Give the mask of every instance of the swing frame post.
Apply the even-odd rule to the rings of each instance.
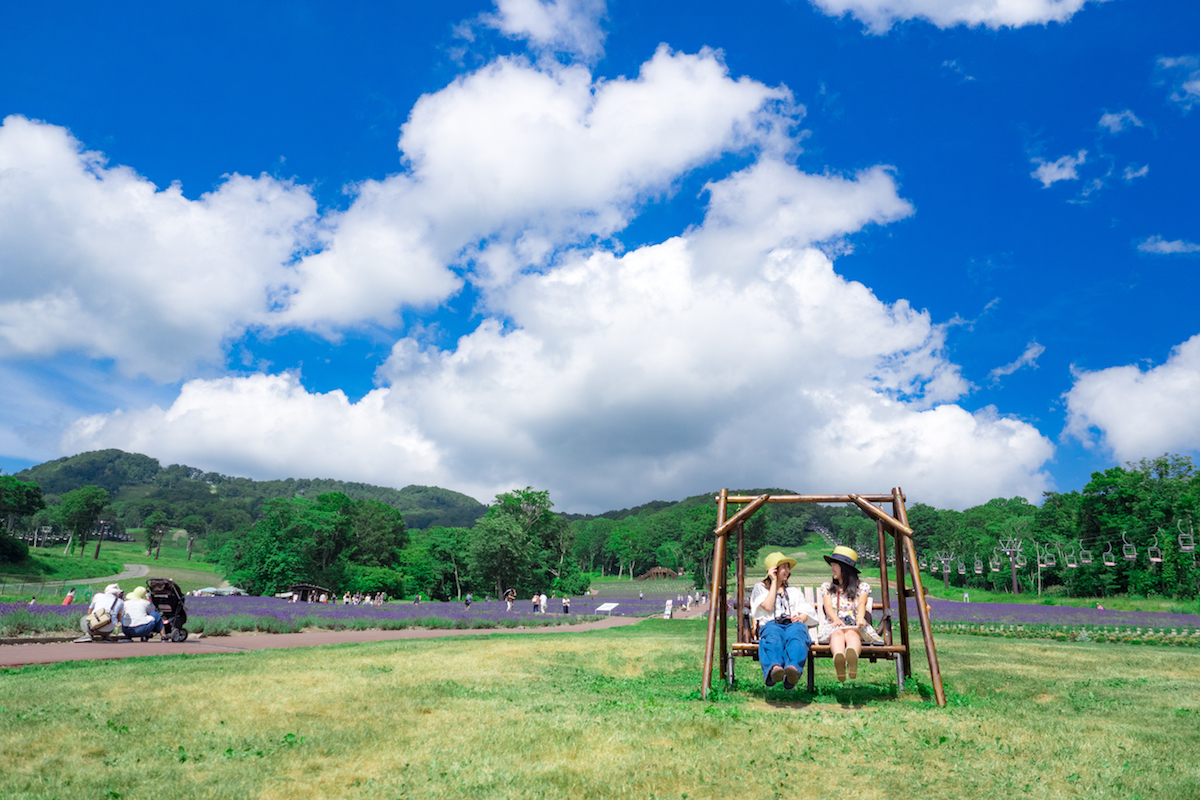
[[[936,702],[940,708],[947,704],[914,544],[901,489],[895,486],[890,494],[790,495],[731,496],[726,488],[717,495],[717,525],[715,529],[712,588],[701,691],[702,698],[707,699],[712,687],[713,662],[717,660],[720,677],[733,686],[735,682],[734,660],[736,656],[755,655],[758,649],[744,615],[746,581],[744,523],[766,503],[839,503],[854,504],[876,521],[880,568],[881,603],[875,607],[883,610],[881,628],[884,645],[864,645],[862,657],[875,661],[881,658],[895,661],[899,691],[903,691],[907,677],[912,677],[911,646],[908,624],[907,598],[915,599]],[[726,573],[730,533],[737,534],[737,560],[735,572],[737,599],[733,606],[736,616],[736,644],[730,649],[727,636],[728,582]],[[890,532],[895,542],[896,590],[901,644],[895,645],[887,559],[886,535]],[[829,656],[828,645],[814,645],[807,663],[809,691],[813,690],[814,656]],[[729,504],[743,507],[729,516]],[[892,515],[878,506],[891,503]],[[911,589],[905,585],[911,579]]]

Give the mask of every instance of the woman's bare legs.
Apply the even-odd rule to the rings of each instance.
[[[848,676],[852,680],[857,679],[857,665],[858,657],[861,652],[862,646],[861,637],[857,630],[850,629],[844,632],[844,642],[843,646],[846,651],[845,660]]]
[[[846,676],[846,657],[845,653],[847,645],[846,635],[846,631],[841,629],[831,631],[829,643],[833,657],[835,672],[839,681],[844,681]]]

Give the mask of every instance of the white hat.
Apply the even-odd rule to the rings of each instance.
[[[120,594],[122,590],[118,584],[114,583],[106,586],[104,593],[115,596]]]

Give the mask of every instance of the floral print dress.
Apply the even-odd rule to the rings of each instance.
[[[858,586],[858,595],[852,598],[832,588],[831,582],[825,582],[820,586],[825,597],[829,598],[838,618],[851,625],[856,621],[858,598],[864,595],[867,597],[867,610],[870,611],[870,585],[861,579]],[[870,625],[865,624],[856,628],[864,644],[881,644],[884,642]],[[827,644],[834,629],[832,621],[824,618],[819,624],[817,639],[818,643]]]

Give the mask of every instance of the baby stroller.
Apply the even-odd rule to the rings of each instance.
[[[148,578],[147,583],[150,599],[162,616],[163,620],[162,641],[184,642],[189,634],[184,627],[187,620],[183,594],[178,586],[173,580],[164,578]]]

